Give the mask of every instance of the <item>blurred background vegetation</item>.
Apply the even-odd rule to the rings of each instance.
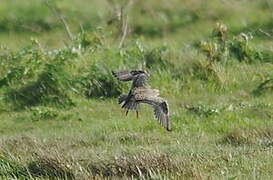
[[[84,179],[96,178],[183,179],[247,179],[272,179],[273,106],[273,2],[269,0],[158,0],[154,1],[134,0],[76,0],[2,0],[0,8],[0,151],[0,177],[20,179]],[[160,89],[162,97],[166,98],[170,104],[171,118],[174,130],[170,133],[166,132],[153,119],[152,110],[145,106],[141,109],[140,119],[136,119],[133,113],[124,118],[115,98],[128,90],[130,84],[118,82],[111,74],[112,69],[147,69],[152,75],[150,83],[152,87]]]

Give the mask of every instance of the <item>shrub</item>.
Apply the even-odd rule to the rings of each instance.
[[[161,46],[163,47],[154,48],[150,50],[147,50],[144,54],[144,60],[147,68],[152,69],[162,69],[164,70],[173,68],[173,65],[168,61],[168,57],[169,49],[165,46]]]
[[[32,114],[32,120],[36,121],[37,120],[43,120],[52,119],[58,116],[58,112],[54,109],[46,107],[33,107],[35,108],[31,108]]]
[[[253,38],[252,34],[248,33],[241,33],[236,36],[228,33],[227,27],[223,24],[219,24],[215,27],[209,40],[200,42],[197,46],[199,50],[207,56],[207,60],[211,63],[218,61],[222,61],[234,58],[239,61],[242,62],[242,61],[251,63],[256,62],[273,62],[273,55],[272,51],[261,50],[257,48],[250,45],[250,42]]]
[[[234,38],[234,40],[230,42],[230,51],[233,56],[240,61],[245,61],[252,62],[257,61],[262,59],[261,52],[257,51],[249,46],[249,40],[253,37],[244,33],[242,33],[240,34]]]
[[[1,60],[1,65],[0,69],[1,71],[0,88],[3,86],[9,86],[13,84],[23,83],[35,77],[39,72],[42,68],[45,61],[46,63],[46,58],[43,51],[40,47],[40,44],[35,40],[31,40],[31,44],[22,49],[17,52],[4,51],[5,55]]]
[[[122,83],[118,82],[114,76],[112,74],[110,69],[102,68],[104,67],[95,64],[91,65],[90,69],[89,74],[81,79],[84,90],[87,97],[116,97],[121,94],[122,90]]]
[[[68,73],[63,70],[61,66],[57,65],[48,64],[43,72],[39,75],[37,80],[29,83],[22,87],[17,88],[19,89],[13,88],[9,89],[6,95],[8,101],[13,103],[15,109],[28,107],[43,104],[41,105],[52,104],[56,104],[61,105],[64,107],[73,105],[72,101],[68,95],[67,89],[70,85],[68,77],[69,77]]]

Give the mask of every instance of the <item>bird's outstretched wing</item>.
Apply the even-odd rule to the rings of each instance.
[[[121,71],[112,71],[112,73],[118,80],[123,81],[129,81],[133,80],[134,74],[133,75],[132,71],[127,70],[123,70]]]
[[[137,87],[130,90],[130,91],[127,95],[125,94],[120,95],[118,99],[119,104],[123,105],[122,106],[122,108],[129,110],[138,110],[139,108],[139,103],[141,102],[136,99],[145,99],[145,97],[157,97],[159,94],[159,90],[155,89],[151,89],[143,87]]]
[[[169,109],[168,104],[166,100],[158,96],[159,93],[158,90],[150,89],[144,89],[144,88],[139,90],[137,91],[139,92],[135,91],[135,96],[136,102],[142,103],[146,103],[152,105],[154,109],[154,114],[159,123],[169,131],[171,130],[171,123],[169,117]]]
[[[120,71],[112,71],[112,73],[118,80],[123,81],[133,81],[132,88],[138,87],[145,86],[147,81],[149,77],[149,75],[146,71],[140,70],[124,70]]]
[[[161,103],[156,103],[156,105],[153,105],[154,109],[154,114],[157,119],[163,127],[165,127],[169,132],[171,129],[171,125],[169,117],[169,110],[168,105],[166,101],[165,101]]]

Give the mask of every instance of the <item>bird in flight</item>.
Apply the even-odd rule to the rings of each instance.
[[[159,96],[159,90],[155,89],[151,89],[147,84],[147,82],[150,76],[146,71],[140,70],[121,70],[123,71],[118,71],[116,72],[112,71],[112,73],[118,80],[123,81],[132,81],[132,84],[128,94],[122,94],[118,99],[119,104],[121,104],[122,108],[126,109],[126,116],[130,110],[136,110],[137,119],[138,117],[138,111],[140,103],[145,103],[151,105],[154,109],[154,114],[159,123],[169,131],[171,130],[171,125],[169,117],[169,109],[167,101]]]

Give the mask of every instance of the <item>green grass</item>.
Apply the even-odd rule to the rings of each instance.
[[[220,1],[216,0],[179,2],[179,0],[164,0],[147,2],[137,1],[123,11],[129,18],[129,33],[122,48],[118,48],[121,37],[120,30],[121,23],[117,16],[120,7],[126,4],[126,1],[95,1],[91,3],[85,0],[75,1],[57,1],[52,4],[66,19],[75,39],[69,40],[60,21],[42,1],[17,0],[13,1],[4,0],[0,9],[0,120],[0,178],[7,179],[196,179],[272,179],[273,109],[272,82],[273,74],[272,13],[273,5],[269,0],[253,1]],[[152,74],[149,84],[154,88],[160,89],[161,96],[168,99],[173,130],[169,133],[154,120],[152,108],[147,105],[142,106],[139,120],[133,111],[126,115],[117,102],[118,95],[127,92],[130,84],[117,81],[111,74],[111,69],[147,69]]]

